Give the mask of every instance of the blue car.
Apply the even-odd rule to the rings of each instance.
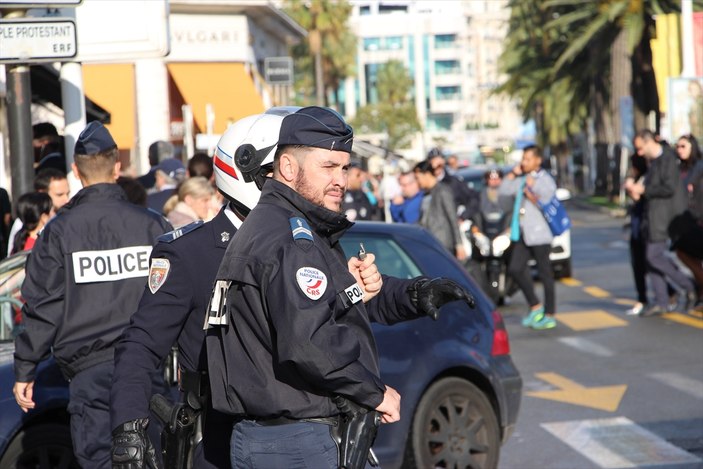
[[[383,468],[473,467],[492,468],[497,467],[501,446],[513,432],[520,405],[522,380],[510,357],[509,341],[501,316],[460,264],[424,229],[414,225],[359,222],[340,240],[347,256],[356,255],[362,242],[367,252],[374,252],[379,270],[386,274],[407,279],[422,275],[432,278],[440,276],[454,279],[472,292],[477,302],[476,310],[461,302],[453,302],[443,307],[438,321],[425,318],[389,326],[373,325],[378,345],[383,381],[401,393],[401,421],[380,427],[374,450]],[[11,337],[6,334],[0,359],[0,467],[23,467],[18,461],[28,462],[27,467],[77,467],[72,452],[66,405],[68,397],[67,386],[53,362],[49,361],[42,366],[35,388],[36,409],[26,415],[21,412],[12,395],[13,382]],[[0,293],[8,269],[4,267],[10,260],[0,262]],[[0,308],[3,300],[16,309],[17,297],[0,296]]]

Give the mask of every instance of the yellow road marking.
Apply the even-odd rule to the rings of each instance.
[[[637,302],[636,300],[626,299],[616,299],[613,301],[617,304],[627,306],[634,306]]]
[[[557,401],[612,412],[616,411],[623,396],[627,389],[627,385],[604,386],[600,386],[588,388],[564,377],[556,373],[549,372],[535,373],[536,377],[551,384],[559,389],[555,390],[526,392],[528,396]]]
[[[560,322],[565,324],[570,328],[577,331],[601,329],[605,328],[614,327],[627,326],[628,322],[614,315],[602,310],[589,310],[591,311],[573,312],[556,314],[556,319]]]
[[[583,288],[584,291],[592,296],[599,298],[608,298],[611,296],[609,292],[598,287],[594,286],[589,286]]]
[[[561,279],[559,281],[565,285],[573,287],[578,287],[582,285],[582,282],[574,278],[570,277],[566,277]]]
[[[663,318],[676,322],[694,327],[696,328],[703,329],[703,319],[700,319],[684,314],[672,312],[673,313],[667,313],[662,315]]]

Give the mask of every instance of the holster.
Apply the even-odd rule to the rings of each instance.
[[[330,433],[338,448],[338,464],[340,469],[364,469],[367,459],[373,467],[379,466],[374,454],[371,449],[376,437],[381,418],[377,411],[363,407],[340,396],[336,396],[332,399],[337,405],[341,412],[338,425],[330,427]]]
[[[162,451],[164,466],[169,469],[192,469],[194,442],[194,435],[196,431],[196,425],[200,411],[192,408],[187,402],[173,405],[162,395],[157,394],[151,397],[150,408],[163,423],[163,429],[161,435]]]

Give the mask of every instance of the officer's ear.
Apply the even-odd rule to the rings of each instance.
[[[118,161],[114,164],[113,172],[113,176],[116,181],[119,178],[120,174],[121,167],[121,163],[122,162]]]
[[[284,181],[290,183],[294,182],[298,173],[299,169],[299,164],[298,160],[291,152],[285,152],[280,155],[279,168],[280,174]]]

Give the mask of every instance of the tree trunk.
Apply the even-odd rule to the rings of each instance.
[[[634,102],[634,111],[635,129],[638,130],[644,129],[649,127],[648,116],[650,112],[655,112],[655,121],[653,131],[660,133],[660,118],[659,99],[653,65],[652,52],[650,44],[651,36],[651,30],[654,26],[654,20],[651,18],[647,18],[641,41],[634,51],[632,58],[632,86],[631,90]]]

